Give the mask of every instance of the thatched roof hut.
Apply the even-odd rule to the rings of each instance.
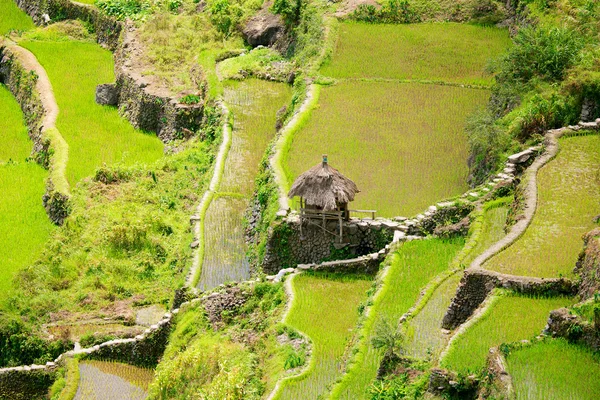
[[[344,176],[337,170],[328,164],[327,156],[324,154],[322,162],[308,170],[297,178],[293,184],[288,194],[290,198],[297,196],[301,197],[304,201],[306,207],[326,211],[340,210],[347,211],[347,203],[354,200],[355,194],[359,192],[357,185],[352,181]]]

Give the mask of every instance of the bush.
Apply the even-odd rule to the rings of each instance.
[[[498,82],[505,82],[514,84],[530,82],[534,78],[550,81],[559,81],[563,79],[567,70],[579,60],[581,51],[585,43],[581,35],[574,30],[566,28],[529,27],[521,29],[514,39],[515,44],[502,59],[500,65],[500,70],[497,76]]]
[[[218,32],[222,33],[225,37],[229,37],[235,27],[239,22],[243,14],[243,10],[239,5],[230,3],[229,0],[215,0],[210,7],[210,19],[212,24],[214,25]]]
[[[361,4],[349,17],[355,20],[372,23],[411,23],[420,22],[421,19],[419,14],[413,10],[409,1],[407,0],[386,0],[380,9],[378,9],[372,5]]]
[[[468,162],[470,170],[469,183],[472,186],[476,186],[484,182],[490,174],[496,170],[502,160],[502,152],[508,147],[510,140],[506,132],[495,123],[494,117],[489,110],[485,109],[474,114],[467,121],[466,129],[470,150],[470,154]]]
[[[303,10],[306,6],[307,2],[302,0],[275,0],[271,8],[271,10],[273,13],[281,15],[286,25],[290,27],[297,24],[300,20],[301,15]]]

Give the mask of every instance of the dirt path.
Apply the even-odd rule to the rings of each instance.
[[[52,86],[48,76],[45,70],[41,65],[33,53],[19,46],[15,43],[11,41],[7,41],[7,48],[17,57],[24,68],[31,71],[34,71],[38,77],[36,84],[36,88],[39,94],[45,113],[42,121],[43,125],[43,131],[53,128],[56,128],[55,124],[59,113],[59,108],[55,98]]]

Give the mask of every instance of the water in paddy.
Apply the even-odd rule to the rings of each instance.
[[[77,392],[74,400],[142,400],[148,397],[147,390],[149,385],[153,378],[154,374],[153,370],[135,367],[130,365],[113,362],[93,361],[87,361],[79,364],[80,379]]]
[[[237,281],[246,279],[250,276],[249,264],[246,258],[246,246],[244,236],[244,216],[253,193],[255,178],[258,172],[260,162],[268,145],[275,135],[276,112],[283,106],[287,104],[291,96],[291,88],[285,84],[250,79],[242,82],[232,81],[225,84],[224,99],[234,118],[231,146],[225,164],[224,174],[217,194],[208,208],[205,219],[205,245],[201,276],[198,289],[206,290],[228,281]]]

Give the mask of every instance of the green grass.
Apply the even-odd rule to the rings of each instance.
[[[544,328],[550,311],[559,308],[572,304],[572,300],[564,297],[552,298],[536,298],[510,294],[498,296],[480,318],[471,326],[451,343],[450,348],[441,362],[442,367],[461,372],[475,372],[484,367],[489,348],[503,344],[531,338],[541,333]]]
[[[398,25],[351,23],[340,24],[340,36],[334,50],[332,60],[321,69],[322,74],[337,78],[380,78],[437,81],[481,85],[490,85],[493,79],[483,72],[490,58],[498,56],[509,46],[510,42],[508,31],[504,29],[452,23],[430,23],[406,25]]]
[[[466,183],[468,171],[466,160],[468,155],[467,141],[463,129],[466,118],[473,110],[487,101],[489,94],[486,90],[468,89],[446,86],[415,84],[360,82],[346,82],[321,89],[319,104],[304,128],[295,134],[288,156],[289,174],[294,178],[320,161],[322,154],[328,154],[331,165],[356,182],[361,191],[351,205],[352,209],[376,209],[379,216],[415,215],[441,199],[462,193],[469,188]]]
[[[511,196],[510,198],[502,198],[498,200],[487,203],[483,212],[482,225],[482,230],[477,242],[473,249],[463,261],[464,266],[468,267],[470,263],[492,245],[501,239],[506,235],[505,229],[509,208],[509,203],[513,200]]]
[[[597,201],[600,196],[600,137],[596,135],[563,138],[559,140],[560,151],[557,157],[538,172],[538,206],[532,222],[522,237],[510,247],[484,264],[484,268],[510,274],[543,277],[571,276],[582,247],[582,235],[594,227],[593,218],[600,213],[600,206]]]
[[[24,31],[32,28],[35,26],[31,18],[19,8],[14,0],[0,0],[0,15],[2,16],[0,19],[0,37],[8,33],[12,30]]]
[[[352,335],[352,331],[358,320],[358,305],[365,297],[365,292],[371,286],[371,281],[365,278],[355,278],[351,276],[342,276],[315,274],[303,274],[293,278],[293,287],[295,295],[291,310],[285,322],[294,328],[303,332],[311,339],[313,346],[309,369],[299,377],[284,381],[278,399],[298,399],[302,398],[315,399],[326,392],[328,386],[341,374],[343,365],[342,357]]]
[[[381,354],[371,347],[370,343],[376,323],[382,318],[386,318],[392,321],[396,321],[414,305],[421,291],[429,281],[446,269],[464,244],[464,239],[460,238],[449,241],[433,239],[409,242],[403,244],[392,256],[391,265],[381,287],[376,295],[368,317],[361,331],[362,337],[359,349],[354,361],[339,384],[332,389],[332,399],[366,399],[368,389],[375,378],[381,359]]]
[[[511,375],[517,399],[523,400],[568,399],[591,400],[600,398],[600,359],[588,349],[568,343],[565,339],[549,339],[542,342],[517,350],[512,351],[507,358],[508,370]]]
[[[0,199],[0,224],[2,231],[0,238],[0,297],[4,297],[12,286],[12,279],[16,271],[34,261],[39,255],[44,245],[54,228],[47,216],[42,205],[42,196],[45,191],[45,179],[48,173],[42,167],[34,163],[26,161],[33,145],[28,136],[21,111],[19,106],[6,87],[0,84],[0,136],[4,142],[0,152],[0,191],[2,195]]]
[[[119,116],[116,108],[101,106],[95,103],[95,89],[98,84],[114,82],[114,78],[112,54],[95,43],[69,40],[55,41],[32,41],[22,41],[20,44],[33,52],[49,75],[60,110],[57,122],[57,127],[69,146],[69,159],[67,167],[67,179],[72,186],[104,164],[122,163],[128,165],[150,163],[162,157],[163,145],[154,134],[137,131],[124,119]]]

